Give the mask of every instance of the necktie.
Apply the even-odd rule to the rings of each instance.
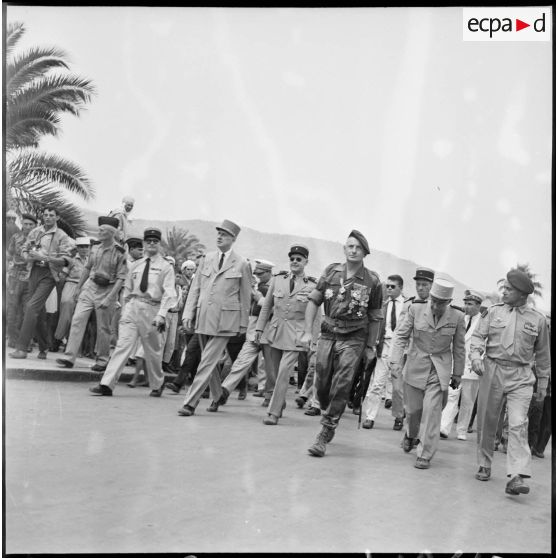
[[[391,304],[392,304],[391,311],[391,327],[392,331],[395,331],[397,322],[396,315],[396,307],[395,300],[392,299]]]
[[[517,313],[516,309],[513,306],[510,311],[511,313],[509,320],[503,332],[502,337],[502,345],[507,353],[511,355],[513,351],[515,332],[516,327]]]
[[[141,292],[146,292],[148,284],[148,277],[150,265],[150,258],[146,258],[146,261],[139,287]]]
[[[222,252],[220,258],[218,266],[219,271],[221,269],[223,265],[224,259],[225,254],[223,253]]]
[[[470,315],[469,318],[466,328],[466,333],[469,330],[472,322],[472,318]]]
[[[294,289],[295,284],[295,280],[294,276],[291,276],[290,281],[290,290],[291,294]]]

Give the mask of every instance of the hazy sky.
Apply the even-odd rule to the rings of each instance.
[[[23,21],[28,30],[19,47],[55,45],[69,52],[74,72],[93,80],[99,92],[81,118],[65,117],[62,137],[45,140],[41,147],[79,163],[91,177],[98,193],[90,208],[103,212],[120,205],[122,194],[136,197],[136,218],[230,220],[258,230],[343,241],[352,227],[363,231],[372,247],[448,273],[481,290],[491,290],[512,264],[529,262],[546,289],[542,306],[550,307],[551,251],[552,44],[548,42],[463,42],[461,8],[253,9],[63,7],[7,7],[7,19]]]

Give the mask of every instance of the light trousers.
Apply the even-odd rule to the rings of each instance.
[[[298,361],[299,351],[292,351],[282,350],[271,347],[271,357],[272,365],[277,372],[277,378],[271,399],[268,409],[268,413],[280,417],[289,384],[289,379]]]
[[[442,414],[440,431],[446,435],[450,434],[455,417],[458,416],[457,429],[457,435],[461,435],[466,436],[468,427],[475,401],[479,388],[479,381],[470,379],[462,379],[459,389],[455,390],[450,387],[448,391],[448,399],[446,405],[443,410]],[[462,398],[459,404],[459,397]]]

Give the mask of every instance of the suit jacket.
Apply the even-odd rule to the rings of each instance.
[[[314,279],[304,276],[296,282],[293,292],[290,292],[290,273],[283,273],[273,277],[258,319],[256,330],[263,331],[271,312],[273,312],[266,334],[267,341],[271,347],[282,350],[297,351],[304,351],[308,348],[302,344],[301,340],[305,326],[305,313],[308,302],[308,296],[315,288],[317,283]],[[314,330],[320,322],[317,318],[314,325]]]
[[[397,328],[394,336],[389,360],[390,364],[398,364],[401,360],[408,341],[412,336],[412,342],[409,349],[406,366],[403,372],[403,379],[413,387],[424,389],[432,366],[434,365],[443,391],[447,391],[451,375],[462,377],[465,364],[465,328],[464,313],[449,305],[442,317],[434,324],[430,301],[426,302],[415,301],[410,307],[403,320]]]
[[[239,334],[241,326],[247,329],[251,295],[251,271],[249,263],[233,251],[232,251],[221,270],[217,269],[221,252],[212,252],[207,254],[197,270],[190,288],[183,315],[184,319],[195,320],[195,333],[204,335],[232,337]]]

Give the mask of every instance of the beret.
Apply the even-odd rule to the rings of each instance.
[[[533,283],[528,274],[520,270],[516,269],[511,269],[507,274],[507,280],[512,287],[521,292],[528,295],[534,293],[534,287]]]
[[[104,216],[99,216],[98,219],[98,226],[107,225],[112,227],[117,230],[120,223],[118,219],[114,217]]]
[[[356,239],[361,245],[366,255],[370,254],[370,250],[368,242],[364,236],[360,231],[356,230],[352,230],[348,236]]]

